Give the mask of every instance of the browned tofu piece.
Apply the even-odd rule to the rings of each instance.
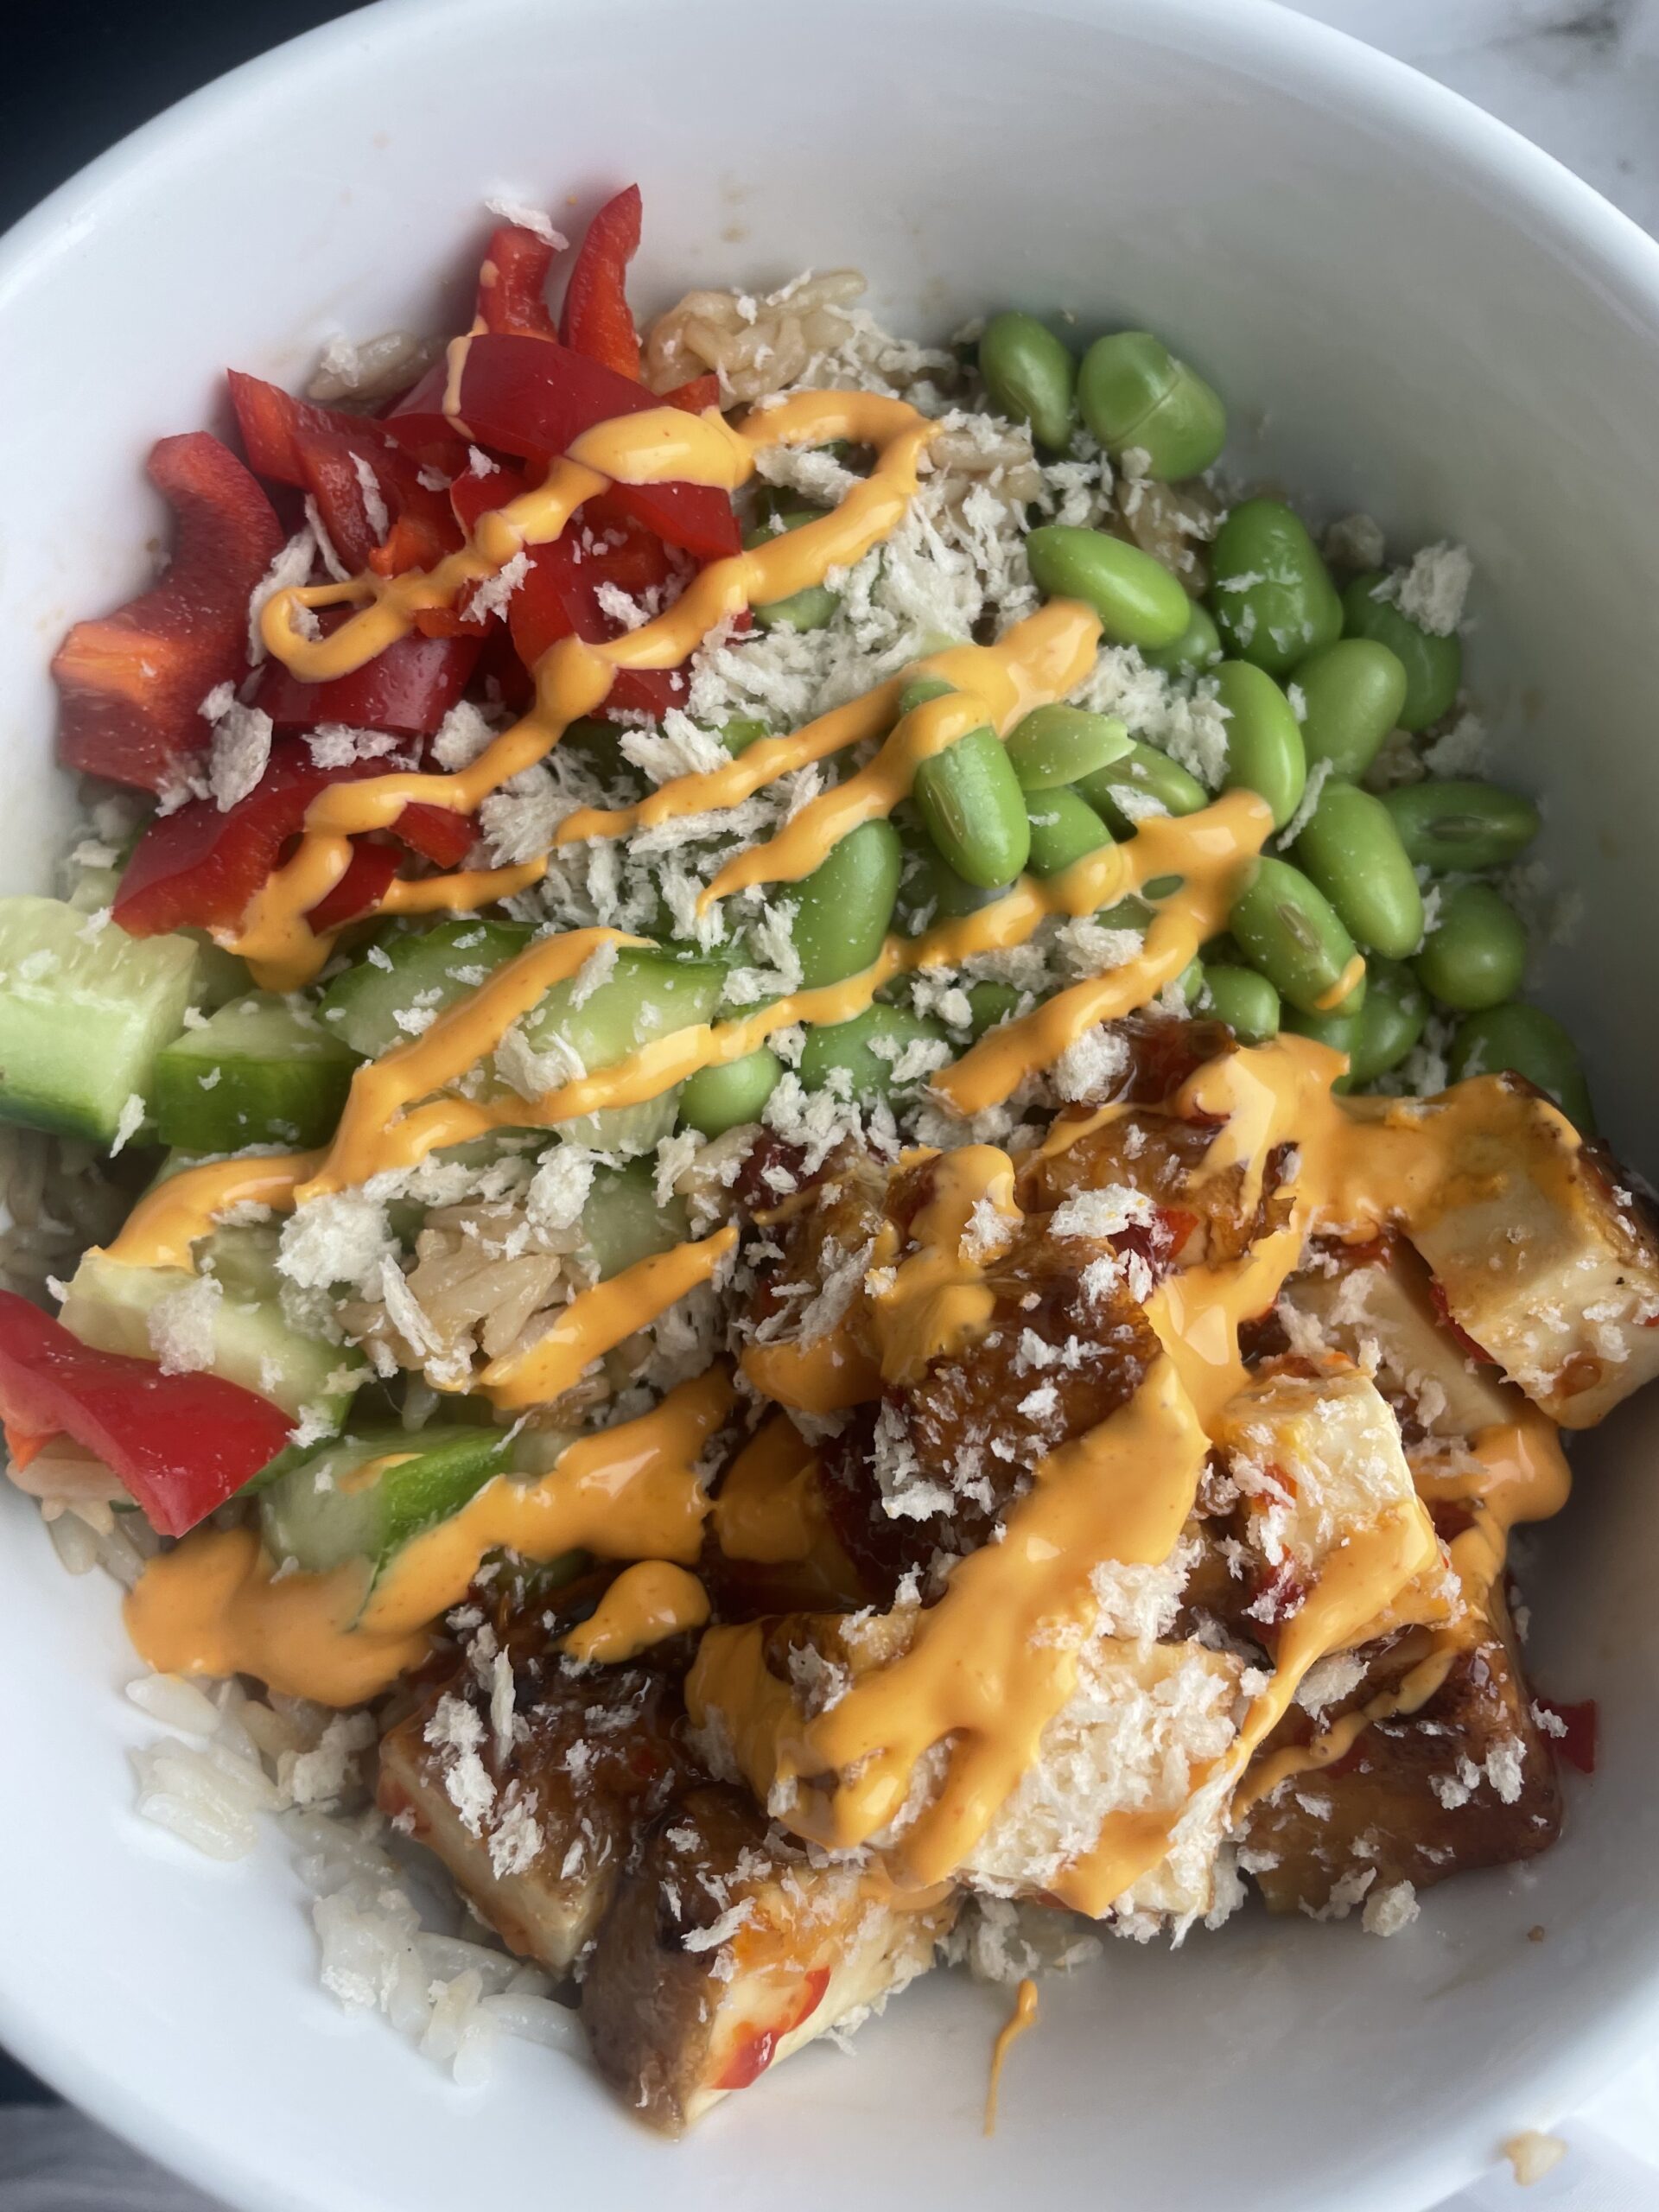
[[[721,1783],[690,1789],[654,1824],[606,1912],[582,1986],[582,2015],[599,2070],[645,2121],[664,2133],[680,2134],[728,2092],[748,2087],[779,2062],[832,2027],[853,2024],[928,1967],[957,1911],[954,1897],[903,1909],[880,1895],[870,1876],[852,1866],[815,1866],[758,1811],[746,1793]]]
[[[511,1747],[503,1751],[493,1720],[490,1695],[467,1666],[382,1739],[378,1801],[381,1808],[436,1854],[479,1912],[512,1949],[563,1975],[590,1942],[635,1836],[694,1767],[678,1737],[683,1710],[678,1674],[658,1665],[569,1668],[550,1654],[540,1667],[545,1679],[517,1705]]]
[[[1513,1076],[1490,1076],[1459,1087],[1452,1098],[1479,1092],[1484,1117],[1469,1131],[1449,1189],[1409,1234],[1439,1283],[1452,1319],[1551,1417],[1569,1429],[1593,1426],[1621,1400],[1659,1374],[1659,1237],[1643,1205],[1621,1182],[1605,1149],[1582,1145],[1571,1126],[1541,1095]]]
[[[1417,1712],[1374,1720],[1334,1764],[1293,1777],[1252,1808],[1243,1830],[1246,1864],[1274,1911],[1319,1910],[1357,1896],[1366,1874],[1377,1891],[1405,1880],[1421,1888],[1460,1872],[1517,1861],[1547,1849],[1560,1831],[1561,1800],[1553,1755],[1532,1714],[1524,1681],[1502,1635],[1495,1628],[1459,1655],[1440,1687]],[[1320,1717],[1325,1728],[1347,1707],[1361,1707],[1399,1680],[1427,1648],[1418,1630],[1377,1655],[1346,1699]],[[1266,1756],[1314,1730],[1306,1715],[1298,1711],[1273,1741]]]

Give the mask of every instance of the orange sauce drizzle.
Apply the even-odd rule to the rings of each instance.
[[[764,1564],[795,1563],[810,1557],[824,1522],[815,1480],[816,1456],[793,1424],[782,1415],[774,1415],[748,1440],[728,1469],[711,1510],[711,1526],[721,1552],[729,1559]]]
[[[1039,2012],[1038,1993],[1035,1982],[1029,1976],[1020,1980],[1013,2012],[998,2032],[994,2047],[984,2112],[982,2133],[988,2137],[995,2135],[1002,2070],[1013,2045],[1037,2021]]]
[[[709,1616],[709,1603],[702,1582],[685,1567],[666,1561],[648,1559],[627,1567],[603,1593],[592,1617],[565,1634],[562,1649],[573,1659],[593,1663],[619,1663],[673,1636],[703,1626]]]
[[[157,1670],[222,1675],[244,1671],[284,1692],[345,1707],[371,1696],[426,1657],[428,1624],[462,1600],[487,1553],[505,1549],[540,1562],[580,1548],[603,1558],[695,1563],[709,1502],[696,1468],[702,1453],[731,1408],[732,1385],[719,1369],[679,1387],[647,1415],[570,1444],[550,1472],[532,1481],[496,1475],[457,1515],[405,1543],[372,1581],[365,1562],[326,1575],[276,1574],[254,1529],[199,1529],[149,1563],[125,1605],[127,1628],[137,1650]]]

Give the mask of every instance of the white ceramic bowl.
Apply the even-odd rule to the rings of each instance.
[[[0,415],[9,435],[0,623],[6,887],[41,887],[71,804],[51,766],[48,655],[66,623],[132,588],[160,520],[137,473],[149,440],[218,414],[226,364],[297,378],[326,334],[454,323],[493,188],[560,206],[639,177],[648,214],[638,299],[658,305],[690,282],[781,278],[804,264],[861,264],[886,315],[935,333],[1003,302],[1152,325],[1209,370],[1288,483],[1332,512],[1368,505],[1405,546],[1449,532],[1478,556],[1477,677],[1513,746],[1509,772],[1549,796],[1549,856],[1585,889],[1588,914],[1555,990],[1587,1044],[1609,1124],[1637,1158],[1659,1081],[1659,1030],[1639,1022],[1659,918],[1651,592],[1659,568],[1659,249],[1541,154],[1429,83],[1332,34],[1251,0],[389,0],[236,73],[117,149],[22,226],[0,254]],[[348,2024],[315,1984],[311,1933],[280,1843],[233,1870],[213,1868],[135,1821],[124,1746],[143,1731],[118,1690],[133,1672],[110,1589],[63,1578],[23,1501],[5,1500],[0,1599],[9,1657],[0,2036],[75,2100],[211,2190],[244,2207],[410,2212],[546,2195],[627,2212],[671,2190],[683,2212],[766,2206],[972,2207],[1037,2195],[1052,2212],[1095,2205],[1421,2207],[1475,2173],[1508,2133],[1566,2112],[1659,2029],[1659,1799],[1650,1719],[1659,1699],[1659,1505],[1647,1478],[1655,1421],[1636,1410],[1582,1452],[1582,1493],[1531,1577],[1538,1676],[1556,1694],[1601,1700],[1605,1758],[1559,1849],[1526,1874],[1472,1877],[1436,1891],[1402,1938],[1249,1916],[1175,1955],[1113,1944],[1101,1969],[1044,1992],[1042,2026],[1012,2060],[995,2141],[977,2128],[998,1996],[937,1976],[861,2035],[855,2058],[817,2050],[725,2107],[690,2145],[652,2140],[574,2067],[514,2046],[485,2092],[456,2090],[382,2026]]]

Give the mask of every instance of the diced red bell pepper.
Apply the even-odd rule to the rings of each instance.
[[[301,831],[310,802],[330,784],[385,773],[381,763],[364,760],[334,770],[317,767],[302,741],[284,739],[274,745],[265,773],[253,792],[223,813],[212,800],[195,800],[148,825],[124,874],[114,900],[113,919],[130,934],[143,938],[188,926],[234,930],[282,857],[285,844]],[[394,829],[401,842],[444,866],[455,865],[471,843],[471,818],[426,805],[404,807]]]
[[[194,1527],[285,1448],[290,1431],[289,1415],[257,1394],[208,1373],[165,1374],[152,1362],[92,1349],[18,1294],[0,1290],[0,1411],[9,1428],[35,1439],[67,1434],[112,1469],[159,1533],[177,1537]]]
[[[569,275],[563,306],[559,334],[563,344],[626,377],[638,379],[640,362],[639,343],[626,296],[626,270],[641,241],[642,206],[639,187],[630,185],[607,202],[593,217]]]
[[[380,451],[360,440],[354,445],[347,432],[301,429],[294,433],[295,446],[323,530],[344,568],[354,573],[364,571],[390,527],[391,511],[383,488],[378,495],[386,511],[379,529],[371,516],[367,494],[359,468],[359,457],[372,473]],[[378,487],[378,474],[372,476]]]
[[[385,432],[404,449],[415,454],[432,448],[435,443],[447,439],[461,453],[461,466],[466,465],[466,451],[442,409],[448,380],[448,358],[440,358],[379,423]]]
[[[690,413],[700,413],[710,407],[719,407],[721,398],[719,378],[711,372],[695,378],[660,395],[660,404],[671,405]]]
[[[645,387],[556,341],[480,334],[469,342],[461,378],[458,410],[475,435],[489,446],[518,456],[561,454],[594,424],[663,405],[662,399]],[[741,541],[729,496],[717,489],[683,482],[632,486],[615,485],[610,495],[623,511],[662,538],[706,559],[736,553]]]
[[[309,488],[296,441],[301,432],[336,434],[352,437],[364,451],[396,450],[431,464],[448,474],[465,463],[465,447],[439,413],[435,428],[417,437],[409,428],[396,436],[385,419],[351,413],[300,399],[266,380],[232,370],[226,378],[249,465],[258,475],[302,489]],[[435,376],[441,398],[444,370],[442,360],[414,389],[419,391]]]
[[[477,296],[477,315],[491,332],[551,339],[557,334],[545,299],[546,283],[556,248],[520,225],[503,225],[493,232],[481,269]]]
[[[307,919],[312,931],[320,935],[340,927],[346,922],[373,909],[397,875],[400,857],[395,846],[354,838],[352,859],[345,874],[329,893],[308,912]]]
[[[274,660],[267,664],[255,701],[280,729],[308,728],[327,721],[410,735],[430,735],[461,696],[472,673],[480,642],[476,635],[428,637],[414,633],[395,641],[360,668],[345,676],[316,683],[305,682]]]
[[[149,456],[147,473],[175,511],[174,557],[160,583],[104,619],[76,623],[51,663],[61,702],[57,753],[66,767],[158,791],[207,735],[197,709],[207,695],[222,682],[238,682],[246,670],[249,600],[283,544],[283,532],[267,498],[244,465],[217,438],[197,432],[159,441]]]

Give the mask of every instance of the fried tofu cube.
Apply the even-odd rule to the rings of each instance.
[[[1659,1374],[1659,1236],[1634,1194],[1620,1184],[1600,1148],[1583,1145],[1569,1123],[1538,1094],[1510,1076],[1476,1078],[1490,1101],[1490,1117],[1470,1135],[1448,1193],[1409,1234],[1438,1281],[1452,1319],[1553,1419],[1570,1429],[1593,1426],[1628,1395]]]
[[[582,2012],[598,2069],[649,2126],[679,2135],[728,2092],[748,2087],[778,2063],[831,2028],[853,2026],[929,1967],[957,1908],[953,1896],[906,1908],[884,1897],[868,1872],[855,1865],[812,1865],[805,1851],[779,1834],[741,1789],[710,1783],[687,1789],[651,1829],[605,1914],[582,1986]]]
[[[556,1660],[550,1681],[515,1714],[510,1746],[494,1741],[489,1698],[467,1669],[382,1739],[378,1801],[381,1808],[436,1854],[479,1912],[512,1948],[561,1975],[569,1972],[592,1938],[637,1833],[661,1808],[674,1784],[691,1770],[674,1726],[681,1711],[678,1685],[669,1674],[641,1666],[564,1669]]]
[[[1372,1370],[1382,1395],[1410,1414],[1428,1435],[1460,1440],[1516,1418],[1518,1397],[1494,1368],[1472,1360],[1435,1313],[1427,1269],[1411,1248],[1391,1239],[1352,1262],[1333,1251],[1328,1267],[1294,1278],[1281,1293],[1281,1304],[1313,1323],[1319,1341]],[[1293,1320],[1293,1343],[1301,1344]]]
[[[1492,1628],[1456,1654],[1441,1685],[1417,1711],[1378,1719],[1363,1728],[1347,1753],[1327,1766],[1294,1775],[1253,1806],[1243,1827],[1243,1859],[1273,1910],[1335,1915],[1368,1893],[1407,1881],[1419,1889],[1461,1872],[1522,1860],[1548,1848],[1560,1832],[1561,1799],[1554,1758],[1533,1713],[1518,1665],[1500,1631]],[[1361,1706],[1406,1672],[1413,1654],[1410,1642],[1380,1670],[1369,1668],[1349,1699]]]

